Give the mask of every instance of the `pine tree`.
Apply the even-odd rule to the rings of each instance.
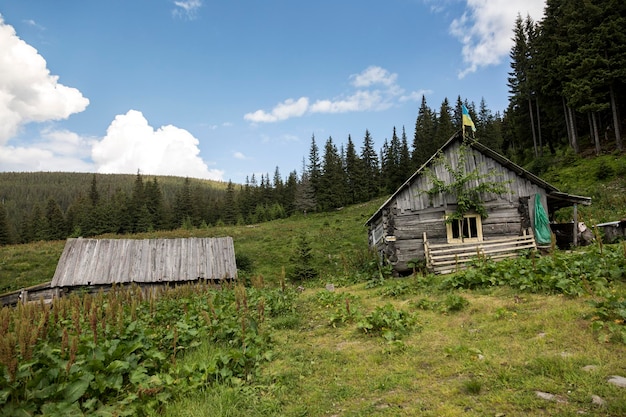
[[[11,239],[9,226],[6,208],[4,204],[0,202],[0,246],[8,245],[12,243],[12,239]]]
[[[307,169],[307,175],[309,183],[312,189],[315,200],[317,200],[319,192],[321,187],[320,183],[321,175],[321,166],[319,154],[319,149],[315,141],[315,137],[313,134],[311,141],[311,145],[309,155],[309,161]]]
[[[295,201],[294,201],[296,209],[301,212],[305,215],[310,212],[315,211],[317,204],[313,187],[309,178],[309,174],[305,171],[302,176],[296,190]]]
[[[408,143],[408,140],[404,126],[403,125],[399,160],[399,177],[400,181],[398,187],[404,183],[414,172],[413,165],[411,159],[411,154]]]
[[[183,184],[182,188],[177,195],[176,199],[174,212],[175,220],[175,226],[178,227],[182,226],[183,222],[188,221],[192,221],[193,213],[193,209],[190,178],[186,177]]]
[[[156,230],[160,230],[164,228],[165,222],[165,212],[162,191],[155,176],[152,181],[145,184],[144,193],[145,204],[148,212],[151,227]]]
[[[47,202],[45,211],[45,215],[43,235],[43,240],[58,240],[65,239],[67,235],[64,216],[59,205],[54,198],[50,197]]]
[[[225,199],[223,219],[224,223],[228,225],[232,225],[236,224],[239,211],[238,212],[237,207],[235,201],[235,190],[234,185],[231,180],[229,180],[226,191],[226,195]]]
[[[374,145],[373,140],[368,130],[366,130],[361,151],[361,157],[363,172],[363,181],[365,193],[365,201],[368,201],[380,194],[380,175],[379,158],[373,146]]]
[[[431,156],[435,154],[438,149],[447,141],[448,141],[457,130],[453,121],[452,112],[448,99],[445,97],[440,106],[439,115],[436,126],[435,140],[431,149]]]
[[[423,96],[416,121],[414,136],[412,147],[412,153],[411,157],[414,169],[417,169],[423,165],[433,154],[438,148],[434,142],[435,130],[435,116],[432,111],[427,105],[425,97]]]
[[[308,237],[305,233],[301,233],[297,239],[296,246],[290,260],[293,264],[289,273],[288,277],[291,281],[296,282],[314,279],[320,274],[313,265],[313,260],[314,260],[310,241]]]
[[[348,203],[351,204],[366,201],[366,193],[364,189],[363,165],[357,153],[353,142],[350,136],[348,136],[348,141],[345,159],[347,181],[348,183],[348,196],[347,194]]]
[[[316,194],[317,203],[321,210],[326,210],[343,206],[344,204],[347,186],[346,185],[346,177],[341,159],[337,149],[330,136],[325,145],[322,167],[322,174],[320,178],[320,186],[319,190]]]

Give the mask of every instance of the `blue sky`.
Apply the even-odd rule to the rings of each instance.
[[[437,110],[445,97],[454,103],[458,96],[478,105],[483,97],[491,111],[503,111],[508,104],[507,77],[513,25],[517,13],[541,20],[545,0],[319,0],[314,2],[291,0],[118,0],[96,1],[74,0],[0,0],[0,171],[65,171],[187,176],[242,183],[251,176],[273,175],[277,166],[284,179],[293,169],[301,174],[303,158],[307,159],[313,135],[321,150],[330,136],[337,147],[345,145],[349,134],[359,150],[367,129],[374,138],[376,149],[404,127],[410,142],[422,94],[431,108]]]

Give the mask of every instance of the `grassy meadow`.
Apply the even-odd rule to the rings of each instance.
[[[409,277],[394,278],[378,266],[368,249],[365,222],[385,199],[326,213],[317,213],[249,226],[218,227],[136,235],[132,238],[232,236],[242,269],[238,285],[221,289],[193,287],[175,289],[157,298],[143,299],[137,292],[70,296],[51,310],[35,305],[13,310],[3,308],[0,318],[0,416],[29,415],[252,416],[626,416],[626,389],[609,383],[610,377],[626,375],[626,244],[602,245],[599,241],[589,247],[497,263],[480,262],[470,271],[440,277],[419,272]],[[64,241],[0,247],[0,288],[9,291],[51,280]],[[295,265],[298,238],[305,235],[310,243],[313,266],[320,277],[303,282],[291,282],[288,278]],[[582,213],[589,219],[609,220],[625,216],[622,192],[596,198],[614,202],[616,208],[585,208]],[[605,177],[605,168],[596,168],[596,175],[604,176],[602,187],[624,190],[619,164]],[[569,183],[565,191],[586,196],[585,184]],[[564,172],[560,177],[574,182],[583,175]]]

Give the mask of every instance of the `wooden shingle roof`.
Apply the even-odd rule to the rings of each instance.
[[[135,240],[131,239],[68,239],[51,283],[51,287],[71,287],[89,285],[105,285],[134,283],[157,283],[194,281],[200,279],[220,280],[225,279],[236,279],[237,273],[233,241],[231,237],[216,238],[150,239]]]
[[[378,218],[384,208],[388,206],[395,198],[401,192],[412,184],[416,177],[423,175],[424,170],[431,165],[439,153],[443,153],[450,146],[457,141],[464,141],[466,145],[491,158],[511,171],[544,189],[546,193],[550,207],[553,210],[563,207],[571,206],[575,204],[591,205],[591,198],[582,196],[573,195],[561,192],[554,186],[534,174],[511,161],[478,141],[470,139],[463,139],[462,131],[458,131],[433,155],[414,173],[391,195],[371,217],[367,220],[366,225],[368,225]]]

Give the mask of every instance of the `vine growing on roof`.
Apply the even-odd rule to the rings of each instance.
[[[467,144],[462,143],[459,152],[458,162],[455,167],[440,151],[434,161],[434,165],[443,165],[451,178],[450,182],[440,179],[431,168],[425,168],[425,175],[432,181],[433,185],[427,192],[431,204],[434,196],[441,194],[454,196],[457,203],[456,210],[445,218],[447,223],[451,223],[456,220],[463,221],[466,214],[472,211],[487,219],[488,215],[481,197],[484,193],[490,193],[501,195],[509,191],[506,185],[511,182],[498,180],[501,175],[493,168],[486,173],[481,173],[478,166],[468,172],[466,163],[471,150]]]

